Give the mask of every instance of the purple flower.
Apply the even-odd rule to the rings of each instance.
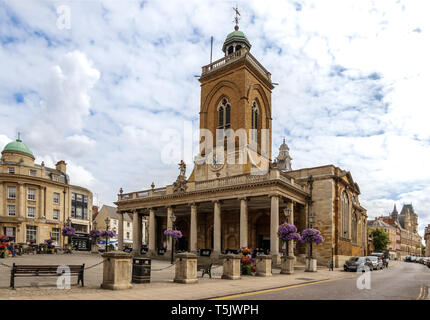
[[[301,241],[304,243],[310,243],[315,242],[313,243],[319,244],[323,242],[324,240],[319,230],[313,228],[309,228],[303,230],[301,235],[302,239]]]
[[[297,229],[295,225],[286,223],[284,223],[280,225],[278,229],[278,234],[280,238],[281,239],[285,241],[292,241],[290,240],[300,241],[301,239],[300,235],[301,234],[297,233]]]
[[[182,236],[183,236],[181,231],[174,229],[176,230],[170,230],[166,229],[164,232],[164,235],[168,237],[177,238],[182,238]]]
[[[90,233],[90,237],[94,239],[96,239],[100,237],[101,233],[99,230],[91,230]]]
[[[63,228],[62,229],[62,235],[65,236],[71,236],[75,235],[75,229],[73,227],[69,227],[67,226]]]
[[[113,231],[109,230],[110,231],[101,231],[100,233],[100,237],[104,238],[104,237],[108,236],[107,237],[111,238],[115,237],[115,233]]]

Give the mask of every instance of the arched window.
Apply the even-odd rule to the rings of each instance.
[[[343,190],[341,197],[341,236],[344,238],[348,238],[350,237],[349,228],[349,199],[347,193]]]
[[[252,136],[253,141],[257,141],[258,133],[257,135],[258,126],[259,108],[257,102],[255,101],[253,101],[252,106],[252,124],[251,122],[252,133],[251,138]]]
[[[223,98],[219,104],[218,107],[218,129],[225,129],[230,128],[230,114],[231,106],[227,98]]]
[[[234,49],[233,45],[232,47],[231,45],[228,49],[228,54],[229,54],[233,53]]]
[[[366,222],[365,218],[363,218],[362,225],[362,245],[365,249],[366,248],[367,242],[367,231]]]
[[[352,216],[352,243],[356,244],[357,242],[357,223],[358,225],[357,216],[355,212],[354,212]]]

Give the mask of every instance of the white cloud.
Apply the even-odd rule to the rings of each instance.
[[[153,180],[157,186],[173,182],[177,175],[177,165],[165,163],[161,160],[163,128],[175,129],[182,134],[184,121],[198,122],[201,86],[195,77],[209,61],[211,36],[215,36],[213,60],[222,57],[221,47],[226,35],[233,30],[231,5],[214,1],[128,1],[127,5],[113,1],[64,1],[71,6],[72,21],[71,30],[59,30],[56,25],[56,2],[6,1],[0,5],[0,118],[1,125],[0,144],[15,136],[18,129],[35,155],[49,155],[53,162],[66,158],[72,181],[82,175],[82,184],[91,185],[101,202],[112,203],[120,187],[127,191],[148,188]],[[426,205],[430,177],[426,165],[430,162],[427,85],[430,81],[430,68],[428,63],[430,22],[427,15],[430,4],[423,1],[272,1],[254,1],[239,2],[242,18],[240,26],[252,44],[251,52],[272,74],[272,81],[280,83],[273,91],[273,157],[285,135],[293,158],[293,169],[332,163],[350,171],[362,190],[361,200],[371,216],[390,211],[394,203],[412,202],[423,223],[430,223],[430,212]],[[15,94],[24,97],[20,103]]]

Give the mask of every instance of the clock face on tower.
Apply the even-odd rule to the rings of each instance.
[[[212,160],[209,165],[209,166],[213,171],[220,170],[224,165],[224,153],[222,156],[216,155],[218,154],[213,154],[211,155]]]

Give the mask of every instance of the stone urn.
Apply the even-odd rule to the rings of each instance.
[[[313,257],[306,257],[306,267],[305,271],[308,272],[317,272],[317,260]]]
[[[281,274],[292,274],[294,273],[295,257],[293,256],[283,256],[281,262]]]

